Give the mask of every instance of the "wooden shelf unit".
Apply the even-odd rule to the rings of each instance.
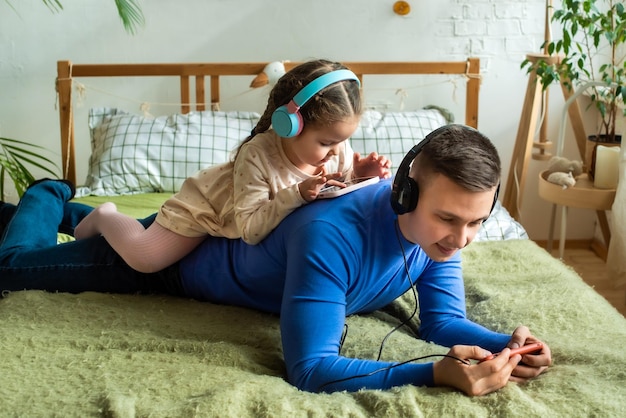
[[[541,85],[534,70],[536,63],[540,60],[557,63],[559,58],[540,54],[529,54],[526,58],[533,63],[533,69],[529,74],[528,85],[523,107],[504,197],[503,205],[515,219],[520,220],[519,209],[521,205],[528,165],[533,147],[539,148],[541,152],[533,158],[545,159],[545,151],[550,143],[544,140],[538,142],[534,141],[541,101]],[[559,257],[563,257],[566,233],[567,207],[574,207],[595,210],[605,243],[608,248],[611,234],[607,218],[606,211],[611,209],[616,193],[616,189],[599,189],[594,187],[592,181],[584,174],[576,178],[577,184],[571,188],[564,189],[560,186],[547,182],[547,174],[545,170],[539,174],[539,195],[543,199],[553,203],[551,215],[548,245],[548,251],[552,250],[556,210],[556,206],[560,205],[562,209],[559,249]],[[561,88],[566,102],[568,119],[572,125],[574,136],[581,160],[585,160],[586,136],[580,108],[576,100],[576,93],[568,88],[565,82],[561,82]],[[564,114],[562,125],[567,121]],[[561,126],[561,130],[566,128]]]

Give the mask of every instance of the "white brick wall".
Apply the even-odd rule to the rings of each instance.
[[[538,52],[544,36],[545,1],[530,0],[517,2],[488,0],[455,0],[449,2],[448,7],[442,8],[441,16],[436,25],[436,35],[441,38],[438,43],[442,50],[451,51],[456,54],[468,53],[480,57],[490,58],[522,60],[528,52]],[[448,44],[449,48],[444,47]]]

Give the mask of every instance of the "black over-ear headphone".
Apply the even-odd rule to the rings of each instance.
[[[411,149],[404,157],[397,171],[393,182],[390,200],[394,212],[400,215],[413,211],[417,206],[419,195],[419,188],[417,182],[409,176],[411,165],[413,161],[425,146],[444,131],[450,129],[451,125],[445,125],[429,133],[424,139],[414,146]],[[493,211],[497,201],[500,187],[499,182],[494,196],[494,200],[490,212]],[[475,129],[461,124],[453,125],[466,129],[474,130]]]

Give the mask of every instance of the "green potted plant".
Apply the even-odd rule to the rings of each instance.
[[[596,108],[601,119],[595,137],[603,142],[614,143],[620,141],[621,137],[616,131],[616,124],[621,115],[626,115],[626,110],[622,108],[626,98],[626,9],[622,0],[563,0],[560,8],[554,8],[551,21],[560,24],[561,32],[555,40],[545,42],[541,47],[551,56],[556,55],[560,59],[550,62],[539,60],[535,65],[527,59],[523,61],[522,68],[527,67],[529,72],[535,70],[544,89],[555,82],[559,82],[572,92],[584,85],[589,86],[588,93],[591,100],[591,106]]]

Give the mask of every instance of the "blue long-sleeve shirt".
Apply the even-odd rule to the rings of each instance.
[[[289,381],[300,389],[312,391],[357,390],[363,388],[383,389],[406,384],[433,386],[433,363],[419,364],[408,363],[362,378],[343,379],[386,368],[393,363],[344,357],[338,354],[346,315],[370,312],[385,306],[409,290],[411,285],[405,269],[404,251],[411,279],[416,284],[419,297],[420,331],[422,338],[449,347],[456,344],[478,345],[493,352],[502,350],[511,336],[490,331],[466,319],[464,286],[462,276],[460,252],[445,262],[433,262],[419,246],[404,239],[397,228],[397,217],[390,205],[390,181],[381,182],[335,199],[314,202],[293,212],[260,244],[252,246],[241,241],[210,237],[181,263],[181,276],[186,293],[191,297],[216,303],[237,305],[280,314],[282,342]]]

